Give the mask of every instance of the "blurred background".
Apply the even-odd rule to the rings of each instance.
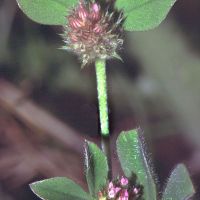
[[[88,66],[81,70],[79,62],[75,56],[65,51],[59,49],[63,44],[61,37],[62,27],[40,25],[27,18],[17,7],[15,0],[0,0],[0,199],[13,200],[37,199],[29,189],[28,184],[34,181],[55,176],[68,176],[86,188],[83,173],[83,146],[85,137],[98,143],[99,139],[98,130],[98,115],[95,72],[93,66]],[[146,32],[127,32],[125,36],[125,46],[120,52],[124,62],[114,60],[108,61],[107,67],[110,114],[110,123],[112,135],[112,143],[113,160],[116,164],[113,170],[116,176],[120,171],[115,151],[115,140],[120,131],[127,130],[140,127],[144,133],[152,157],[161,190],[171,170],[180,162],[185,163],[190,173],[197,192],[195,199],[200,199],[198,195],[200,191],[200,11],[200,0],[179,0],[165,21],[157,29]]]

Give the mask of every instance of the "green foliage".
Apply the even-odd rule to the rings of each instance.
[[[126,132],[122,132],[118,138],[117,143],[117,150],[119,158],[122,168],[124,172],[127,177],[132,177],[133,174],[136,174],[139,182],[141,184],[144,186],[144,194],[145,200],[155,200],[156,198],[156,186],[153,179],[148,161],[148,159],[146,155],[142,141],[139,137],[139,135],[136,130]]]
[[[69,9],[75,5],[76,5],[77,1],[78,0],[17,0],[19,6],[24,13],[30,18],[36,22],[43,24],[52,25],[65,25],[66,23],[66,21],[65,16],[66,16]]]
[[[87,193],[83,191],[81,187],[76,184],[72,181],[66,178],[62,177],[58,177],[54,178],[48,179],[42,181],[36,182],[31,184],[30,186],[32,190],[36,195],[42,199],[51,200],[70,200],[74,199],[79,200],[92,200],[92,199]]]
[[[124,23],[125,30],[131,31],[136,30],[134,31],[139,31],[151,29],[159,25],[164,19],[168,13],[170,9],[174,4],[177,0],[120,0],[116,0],[116,7],[119,9],[123,9],[126,17],[125,24]],[[26,15],[33,20],[37,22],[42,24],[55,25],[65,25],[66,21],[65,17],[70,8],[71,8],[77,4],[78,0],[21,0],[17,0],[19,6]]]
[[[42,199],[51,200],[69,200],[73,199],[80,200],[91,200],[98,199],[97,195],[99,191],[101,191],[106,187],[109,180],[107,180],[108,170],[108,166],[106,157],[103,153],[95,144],[90,142],[86,142],[85,149],[85,173],[90,193],[90,195],[83,191],[83,189],[72,181],[66,178],[58,177],[36,182],[30,185],[33,192],[37,195]],[[144,187],[144,200],[157,200],[158,196],[156,190],[156,186],[154,181],[152,177],[151,170],[148,163],[148,159],[145,152],[145,148],[142,140],[140,136],[136,130],[130,130],[132,131],[122,132],[117,139],[117,150],[121,165],[125,175],[131,179],[133,175],[137,175],[137,182]],[[195,191],[186,168],[183,164],[179,164],[172,172],[168,180],[166,187],[162,196],[162,200],[184,200],[188,199],[194,195]]]
[[[163,196],[162,200],[183,200],[188,199],[194,195],[195,191],[187,170],[183,164],[179,164],[172,172],[167,183]]]
[[[85,152],[85,169],[86,177],[90,193],[92,195],[95,197],[100,190],[106,185],[108,173],[108,168],[107,159],[105,155],[103,153],[94,143],[88,142],[86,143]]]
[[[125,30],[132,31],[142,31],[155,28],[157,26],[164,20],[167,15],[169,11],[176,1],[177,0],[117,0],[116,3],[116,7],[119,9],[123,9],[126,17],[127,17],[124,25],[125,29]]]

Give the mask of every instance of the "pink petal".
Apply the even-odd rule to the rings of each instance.
[[[114,186],[112,182],[110,182],[109,185],[108,189],[109,187],[109,189],[113,189]]]
[[[118,193],[121,189],[122,188],[116,187],[115,190],[116,193]]]
[[[122,177],[120,181],[120,182],[122,186],[126,186],[128,183],[129,182],[127,178]]]
[[[94,3],[92,6],[92,10],[97,13],[98,13],[100,9],[97,3]]]

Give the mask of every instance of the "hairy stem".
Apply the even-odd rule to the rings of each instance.
[[[106,65],[105,60],[98,59],[95,64],[96,70],[97,86],[98,98],[99,110],[100,128],[102,138],[101,141],[101,146],[103,151],[107,157],[110,171],[109,174],[109,178],[111,178],[111,163],[110,148],[110,144],[109,125],[108,111],[107,94],[107,88],[106,69]]]
[[[97,87],[98,97],[99,109],[99,113],[101,134],[104,138],[105,137],[109,136],[109,129],[108,112],[107,95],[106,70],[105,60],[97,60],[95,64],[96,65],[96,69]]]

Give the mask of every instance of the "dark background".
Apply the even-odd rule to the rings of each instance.
[[[28,184],[36,180],[56,176],[68,176],[85,187],[85,181],[83,175],[83,148],[84,138],[99,142],[98,129],[98,116],[95,71],[92,65],[80,70],[80,64],[75,55],[59,49],[64,43],[59,35],[62,31],[62,27],[39,25],[27,18],[19,9],[14,0],[0,0],[0,199],[11,200],[37,199],[29,189]],[[150,150],[161,190],[170,171],[180,162],[185,163],[191,175],[198,193],[200,185],[200,11],[200,0],[178,0],[165,21],[156,29],[145,32],[127,32],[125,36],[125,44],[120,54],[124,62],[113,60],[107,62],[108,85],[110,112],[109,110],[112,138],[113,162],[117,163],[112,171],[117,175],[119,171],[114,145],[117,136],[121,131],[140,127],[143,131]]]

